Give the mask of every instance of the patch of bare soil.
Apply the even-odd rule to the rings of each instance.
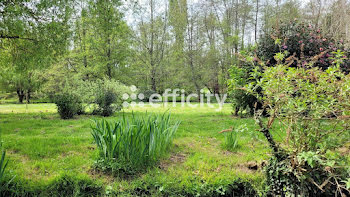
[[[350,147],[349,146],[345,146],[341,148],[339,148],[340,155],[341,154],[343,156],[349,156],[350,154]]]
[[[240,164],[239,164],[236,166],[235,167],[236,170],[242,172],[250,173],[254,173],[254,172],[262,170],[266,164],[266,161],[263,161],[259,163],[254,161],[251,161],[246,163]]]
[[[108,183],[113,183],[115,179],[115,177],[111,174],[106,173],[102,172],[99,170],[92,168],[91,168],[87,170],[88,175],[92,178],[95,179],[101,178],[105,180]]]
[[[177,165],[182,163],[186,160],[188,155],[184,153],[179,152],[179,153],[172,154],[169,159],[164,160],[160,162],[159,167],[161,169],[166,171],[170,166],[172,166]]]
[[[234,155],[239,156],[243,156],[246,154],[242,152],[233,152],[226,150],[224,150],[223,153],[223,155],[228,156],[233,156]]]

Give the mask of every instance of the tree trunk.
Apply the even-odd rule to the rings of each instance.
[[[24,91],[20,89],[17,89],[18,100],[20,104],[21,103],[22,105],[25,96]]]
[[[255,21],[255,25],[254,23],[255,27],[254,32],[255,43],[257,42],[257,38],[258,24],[258,20],[259,6],[259,0],[256,0],[256,6]]]
[[[26,102],[29,103],[30,103],[31,96],[31,92],[32,91],[28,90],[26,96]]]
[[[154,66],[151,71],[151,87],[154,92],[157,92],[156,76],[156,72],[154,68]]]

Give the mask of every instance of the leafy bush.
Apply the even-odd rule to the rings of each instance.
[[[125,93],[131,94],[130,88],[118,82],[113,80],[109,80],[105,79],[106,80],[97,80],[93,82],[87,82],[82,85],[80,92],[87,92],[84,101],[89,104],[93,106],[93,114],[96,114],[104,116],[110,116],[117,111],[122,110],[122,95]]]
[[[287,64],[279,64],[274,67],[265,67],[262,73],[258,67],[252,75],[257,79],[246,87],[249,92],[255,94],[267,108],[270,116],[266,122],[260,118],[261,111],[256,113],[256,120],[273,151],[274,156],[266,168],[266,173],[270,192],[274,195],[298,195],[302,196],[337,195],[350,195],[344,183],[348,175],[346,171],[348,165],[336,150],[349,140],[348,135],[350,124],[349,117],[350,107],[348,103],[350,99],[350,75],[345,75],[340,68],[341,61],[338,59],[333,66],[328,67],[325,71],[318,67],[314,67],[312,60],[303,67],[292,68]],[[286,136],[286,141],[279,144],[273,138],[270,131],[276,121],[281,124]],[[285,53],[280,53],[275,57],[283,58]],[[262,94],[255,91],[261,89]],[[330,147],[329,141],[333,142]]]
[[[129,121],[126,117],[116,122],[109,122],[105,120],[95,121],[95,125],[91,127],[93,137],[100,152],[100,157],[96,164],[97,167],[105,171],[112,171],[112,173],[117,173],[132,174],[152,165],[160,159],[169,149],[174,135],[179,125],[179,122],[172,123],[170,120],[170,115],[163,114],[163,115],[143,117],[137,117],[133,115]]]
[[[64,92],[55,96],[54,101],[54,102],[57,106],[58,112],[61,118],[64,119],[69,119],[73,118],[75,114],[82,111],[82,104],[80,98],[74,94],[67,91],[68,92]]]
[[[316,28],[311,25],[294,20],[294,21],[280,23],[278,27],[273,29],[272,32],[264,34],[259,40],[259,45],[257,51],[258,57],[266,61],[266,66],[274,66],[277,62],[274,57],[276,53],[283,52],[281,53],[288,52],[286,58],[298,60],[289,65],[295,67],[303,66],[308,63],[308,59],[312,57],[318,56],[318,58],[314,60],[313,66],[319,67],[325,70],[332,64],[334,55],[332,52],[339,50],[345,51],[344,45],[342,41],[337,41],[332,38],[322,34],[321,30]],[[342,70],[348,72],[350,71],[350,61],[346,61],[340,65]],[[350,51],[346,51],[345,56],[349,56]]]
[[[98,108],[92,113],[97,114],[104,116],[110,116],[116,111],[117,107],[112,105],[115,101],[116,101],[117,97],[111,90],[100,90],[102,91],[98,91],[98,93],[96,97],[96,101],[95,101],[98,106]]]
[[[234,115],[238,116],[237,115],[240,110],[240,115],[241,117],[244,110],[245,110],[251,115],[255,114],[254,113],[254,105],[258,102],[257,98],[253,95],[247,93],[243,88],[245,85],[249,83],[249,71],[244,67],[232,66],[229,70],[231,78],[228,81],[230,99],[233,106],[234,111]]]
[[[161,180],[164,180],[160,182],[156,180],[148,181],[143,180],[138,182],[136,186],[129,191],[132,196],[181,196],[185,197],[190,196],[217,197],[254,197],[259,196],[257,192],[256,186],[249,182],[240,178],[226,182],[227,181],[209,182],[199,177],[193,178],[190,181],[167,178]]]
[[[230,101],[231,101],[235,116],[237,116],[239,111],[242,118],[243,112],[246,111],[246,114],[253,116],[255,110],[261,109],[262,105],[254,95],[247,93],[243,88],[253,80],[250,76],[250,74],[257,64],[256,58],[253,57],[256,51],[255,47],[251,47],[246,51],[241,51],[238,55],[238,63],[232,66],[229,70],[230,78],[227,82],[228,86],[228,92]]]
[[[150,100],[151,95],[158,93],[152,90],[153,89],[145,88],[141,88],[139,91],[139,93],[144,95],[144,98],[141,100],[144,102],[149,102]]]

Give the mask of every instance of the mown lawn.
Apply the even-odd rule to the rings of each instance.
[[[97,172],[91,168],[98,153],[90,132],[91,119],[98,119],[102,117],[85,115],[79,116],[72,120],[61,120],[56,112],[55,104],[31,104],[27,105],[9,104],[0,106],[0,126],[3,144],[7,151],[7,158],[9,162],[8,169],[15,176],[15,180],[20,180],[28,185],[37,186],[48,184],[63,174],[87,177],[120,194],[127,195],[135,194],[135,191],[150,195],[177,195],[184,191],[195,194],[205,190],[222,190],[227,185],[240,178],[251,183],[257,190],[262,189],[263,175],[260,169],[256,170],[248,168],[255,163],[259,164],[264,160],[268,160],[270,151],[263,137],[258,131],[253,119],[249,118],[239,118],[231,116],[231,106],[226,103],[221,111],[216,111],[217,107],[213,108],[206,107],[196,108],[167,105],[156,108],[149,106],[128,108],[106,119],[110,120],[117,119],[124,115],[129,116],[133,113],[137,115],[144,115],[148,113],[163,113],[167,111],[171,113],[173,119],[180,120],[181,124],[175,138],[173,147],[170,154],[157,165],[143,173],[133,177],[114,177]],[[219,133],[221,130],[236,127],[243,124],[247,125],[249,131],[239,134],[239,147],[237,151],[231,152],[223,149],[224,135]],[[275,136],[279,139],[278,129],[275,129]]]

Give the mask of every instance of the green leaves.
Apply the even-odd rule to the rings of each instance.
[[[318,153],[316,152],[308,151],[310,152],[303,152],[299,153],[299,155],[297,157],[299,162],[305,162],[312,168],[316,167],[317,164],[321,162],[321,160]]]
[[[345,180],[346,188],[350,190],[350,178],[348,178],[346,182]]]
[[[246,86],[249,92],[264,95],[259,98],[270,115],[266,125],[260,121],[260,128],[269,128],[272,133],[274,126],[272,124],[277,122],[283,125],[281,129],[285,131],[286,140],[281,143],[279,147],[283,147],[287,155],[284,159],[278,161],[278,165],[268,164],[273,168],[267,172],[268,178],[271,177],[270,183],[277,191],[281,188],[287,188],[287,193],[304,192],[310,192],[316,188],[317,193],[320,187],[315,187],[315,183],[324,183],[322,189],[333,194],[335,189],[324,189],[330,185],[327,180],[331,180],[340,183],[344,178],[344,173],[346,166],[340,155],[336,154],[330,157],[330,153],[335,153],[349,140],[347,132],[350,125],[348,120],[345,116],[350,113],[350,108],[348,102],[350,99],[350,91],[349,87],[350,75],[345,75],[338,65],[331,66],[324,70],[310,66],[306,59],[302,67],[291,68],[288,64],[283,64],[284,54],[278,53],[274,57],[279,64],[272,67],[264,67],[264,71],[258,74],[258,69],[251,75],[257,79]],[[281,182],[275,182],[275,177],[278,179],[285,179]],[[302,190],[299,188],[311,188]],[[282,193],[286,191],[279,190]]]
[[[124,115],[123,119],[116,122],[109,122],[105,120],[98,121],[94,121],[95,124],[91,127],[94,140],[100,152],[100,159],[105,166],[102,166],[118,172],[122,169],[128,173],[142,170],[146,167],[148,167],[158,161],[169,149],[174,135],[179,125],[179,122],[172,123],[170,120],[170,115],[162,114],[164,115],[153,116],[151,115],[143,118],[134,116],[134,115],[128,120]]]

